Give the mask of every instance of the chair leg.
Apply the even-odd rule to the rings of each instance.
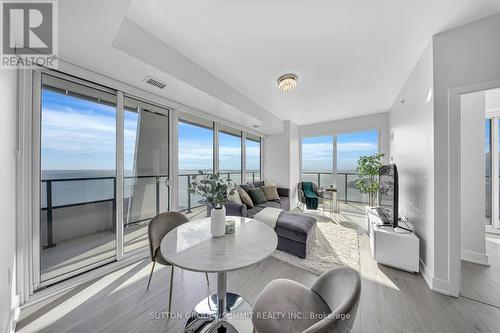
[[[207,283],[208,286],[209,284],[209,282],[208,273],[205,272],[206,279]]]
[[[150,290],[149,289],[150,284],[154,270],[155,264],[157,262],[153,261],[153,263],[149,278],[146,291]]]
[[[168,311],[170,314],[171,309],[172,297],[173,281],[174,275],[174,265],[172,265],[171,272],[170,285],[169,294],[169,298]]]

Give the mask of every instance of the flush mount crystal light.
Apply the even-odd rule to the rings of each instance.
[[[278,80],[278,85],[280,90],[285,92],[293,90],[296,87],[297,83],[297,76],[294,74],[286,74],[281,76]]]

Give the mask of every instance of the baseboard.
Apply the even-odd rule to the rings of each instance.
[[[16,295],[14,299],[14,303],[10,312],[9,321],[6,328],[5,333],[14,333],[19,316],[20,312],[19,299],[19,295]]]
[[[427,268],[424,262],[420,259],[419,258],[420,264],[420,270],[423,278],[426,283],[431,290],[439,293],[447,295],[451,295],[450,290],[451,290],[449,281],[438,278],[433,276],[433,272],[430,272]]]
[[[462,249],[461,252],[461,260],[483,265],[488,266],[489,266],[489,258],[487,254],[473,251],[470,251]]]

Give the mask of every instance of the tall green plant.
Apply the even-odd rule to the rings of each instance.
[[[362,192],[368,194],[369,200],[369,205],[374,206],[376,197],[380,187],[379,180],[379,171],[382,165],[382,158],[384,154],[378,153],[371,156],[363,156],[359,158],[358,162],[357,173],[359,178],[356,182],[356,187]]]
[[[203,197],[216,208],[221,208],[228,200],[228,195],[233,195],[235,190],[230,179],[221,177],[216,174],[206,174],[200,170],[197,175],[193,175],[192,180],[188,189],[189,193],[197,194]]]

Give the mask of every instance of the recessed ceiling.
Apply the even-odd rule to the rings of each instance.
[[[139,25],[162,41],[253,101],[282,119],[289,120],[301,125],[380,112],[388,110],[433,34],[458,26],[500,11],[500,0],[377,0],[345,1],[341,0],[306,1],[292,0],[257,1],[211,1],[133,0],[126,14],[127,18]],[[278,76],[290,72],[298,75],[300,83],[294,91],[284,94],[275,86]]]

